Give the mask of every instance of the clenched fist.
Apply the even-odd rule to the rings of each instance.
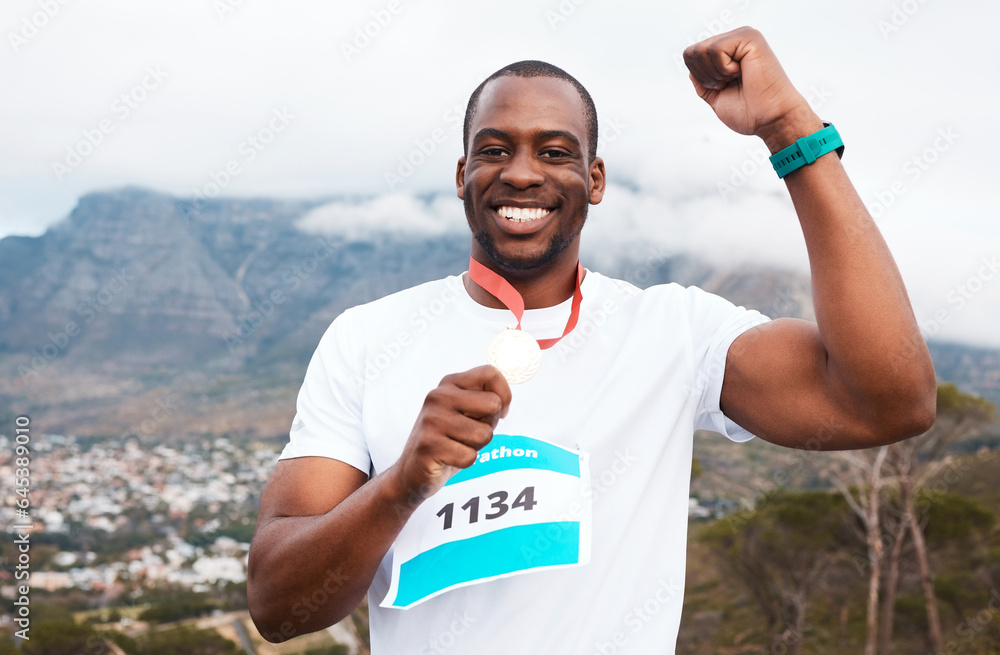
[[[794,88],[771,49],[760,32],[747,26],[695,43],[684,50],[683,57],[698,95],[709,104],[723,123],[738,133],[759,136],[765,140],[773,153],[788,144],[789,135],[805,136],[821,128],[822,123],[812,110],[803,96]]]
[[[416,502],[422,501],[440,489],[457,470],[469,467],[475,462],[477,453],[491,441],[494,429],[501,417],[507,414],[512,396],[508,383],[497,369],[487,365],[444,377],[437,387],[428,393],[400,458],[394,466],[397,479],[404,496]]]

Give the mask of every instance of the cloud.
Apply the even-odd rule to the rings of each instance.
[[[789,198],[778,190],[762,191],[748,189],[730,196],[707,193],[707,188],[679,198],[674,190],[648,189],[611,183],[601,204],[591,207],[582,237],[581,256],[586,266],[596,270],[615,268],[622,261],[637,263],[677,255],[692,255],[725,272],[749,264],[767,266],[809,274],[809,265],[803,236]],[[972,231],[904,214],[888,216],[877,223],[898,265],[923,333],[930,338],[1000,347],[1000,332],[995,328],[1000,318],[1000,239],[989,239]],[[451,194],[420,196],[409,193],[394,193],[363,200],[337,200],[316,208],[297,223],[299,228],[309,232],[364,238],[384,232],[430,236],[464,234],[468,231],[461,202]]]
[[[758,261],[805,270],[805,251],[784,187],[760,161],[758,140],[730,133],[693,91],[678,55],[690,42],[740,25],[751,24],[764,32],[788,74],[821,115],[837,124],[847,144],[844,164],[893,248],[920,318],[951,310],[940,336],[994,342],[997,283],[991,280],[961,308],[948,295],[978,270],[974,262],[997,251],[1000,225],[995,219],[998,195],[992,154],[977,144],[1000,141],[1000,124],[993,117],[999,86],[983,84],[980,70],[966,62],[992,60],[992,26],[1000,22],[1000,4],[962,0],[945,3],[875,3],[853,0],[832,4],[749,0],[581,2],[513,0],[476,5],[448,0],[401,0],[389,17],[385,0],[341,4],[310,0],[292,3],[180,0],[158,6],[119,0],[64,3],[33,32],[26,27],[40,10],[38,0],[8,0],[0,13],[5,39],[0,52],[0,86],[13,101],[0,103],[0,141],[7,156],[0,160],[0,234],[39,234],[66,215],[85,192],[127,185],[149,186],[189,198],[234,160],[241,166],[223,195],[313,198],[340,195],[375,199],[318,208],[303,224],[309,229],[363,231],[373,226],[438,233],[464,228],[460,202],[453,197],[455,161],[462,151],[456,117],[472,89],[489,73],[517,59],[543,58],[570,71],[590,89],[602,120],[602,152],[616,186],[593,212],[585,236],[601,248],[635,250],[648,242],[671,251],[693,251],[715,263]],[[104,121],[115,127],[72,173],[58,180],[51,166]],[[275,108],[287,108],[296,119],[252,159],[241,144],[266,126]],[[113,103],[142,83],[149,65],[169,75],[125,116]],[[396,172],[419,151],[425,160],[388,197],[386,174]],[[801,25],[822,24],[836,39],[817,39]],[[27,30],[33,35],[16,47],[9,37]],[[957,135],[946,144],[941,131]]]
[[[338,200],[323,205],[311,211],[296,224],[305,232],[342,235],[350,238],[364,238],[383,232],[424,236],[438,236],[468,230],[461,201],[437,195],[427,199],[421,199],[411,194],[395,193],[360,201]]]

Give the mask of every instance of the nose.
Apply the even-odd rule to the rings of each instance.
[[[500,175],[500,181],[519,189],[523,189],[543,184],[545,179],[539,167],[540,163],[536,159],[531,151],[520,147],[508,160]]]

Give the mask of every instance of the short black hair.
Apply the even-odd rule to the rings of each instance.
[[[550,77],[567,81],[575,87],[584,103],[585,111],[584,117],[587,131],[589,160],[593,161],[596,155],[598,136],[598,124],[596,108],[590,94],[578,80],[560,68],[546,62],[535,60],[525,60],[508,65],[489,76],[473,91],[468,103],[464,121],[463,144],[464,152],[468,155],[471,125],[477,109],[480,96],[486,85],[492,81],[502,77],[512,76],[528,78],[537,77]]]

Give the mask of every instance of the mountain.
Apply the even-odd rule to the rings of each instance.
[[[265,437],[284,435],[294,412],[294,398],[312,352],[329,323],[346,308],[419,283],[466,269],[469,234],[421,235],[355,230],[321,236],[298,229],[297,222],[312,210],[330,202],[352,203],[352,199],[301,201],[258,199],[216,199],[197,203],[134,187],[83,196],[68,218],[38,238],[8,237],[0,242],[0,420],[9,426],[15,413],[28,412],[39,431],[115,437],[154,435],[196,436],[213,434]],[[722,271],[682,254],[632,260],[627,253],[642,250],[623,248],[620,255],[599,257],[601,271],[643,286],[669,281],[697,285],[772,316],[811,316],[809,281],[805,276],[764,267]],[[1000,351],[974,349],[954,344],[931,344],[941,377],[1000,402]]]

